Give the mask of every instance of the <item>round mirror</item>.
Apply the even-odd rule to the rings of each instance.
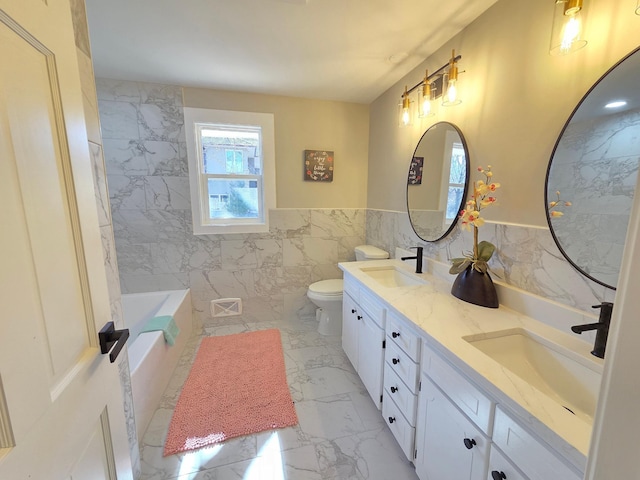
[[[640,50],[636,50],[610,69],[585,95],[568,120],[557,141],[548,167],[545,185],[545,201],[548,222],[554,239],[565,258],[579,271],[592,280],[611,289],[616,288],[637,178],[640,155]]]
[[[407,184],[407,206],[409,217],[413,230],[422,240],[432,242],[442,239],[453,229],[465,200],[469,176],[469,158],[467,146],[462,134],[456,126],[447,122],[439,122],[430,127],[423,135],[417,145],[410,163]]]

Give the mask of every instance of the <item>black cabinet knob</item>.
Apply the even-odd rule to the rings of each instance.
[[[473,439],[465,438],[464,440],[464,444],[466,448],[470,450],[471,449],[476,445],[476,441]]]
[[[400,361],[400,359],[398,358],[393,358],[392,361],[393,364],[395,365],[399,363]]]
[[[398,388],[397,387],[393,387],[393,385],[390,389],[392,393],[396,393],[398,390]]]
[[[392,338],[395,338],[400,337],[400,333],[398,332],[392,332]]]
[[[356,313],[356,309],[351,309],[351,313],[353,314]]]
[[[395,419],[396,421],[395,417],[388,417],[389,423],[394,423]]]
[[[493,480],[504,480],[507,478],[504,472],[495,470],[491,472],[491,476]]]
[[[357,318],[358,320],[362,320],[363,317],[358,315]]]

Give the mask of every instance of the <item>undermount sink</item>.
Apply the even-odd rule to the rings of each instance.
[[[587,422],[592,424],[597,401],[601,378],[602,366],[597,360],[588,358],[561,345],[521,328],[515,328],[486,334],[464,337],[462,338],[535,388],[544,393],[571,413]]]
[[[394,266],[384,266],[380,267],[364,267],[360,270],[376,281],[381,285],[385,287],[390,288],[405,286],[426,284],[425,280],[404,271]]]

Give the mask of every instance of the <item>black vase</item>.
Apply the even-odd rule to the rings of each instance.
[[[496,289],[488,272],[486,273],[479,272],[470,265],[463,271],[458,274],[452,286],[451,293],[456,297],[466,302],[485,307],[492,308],[497,308],[499,306]]]

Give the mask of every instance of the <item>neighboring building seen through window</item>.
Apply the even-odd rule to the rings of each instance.
[[[273,207],[275,177],[273,139],[273,115],[185,108],[185,120],[188,127],[187,132],[193,134],[193,139],[188,138],[188,147],[194,223],[194,233],[237,233],[265,231],[268,227],[268,209]],[[244,116],[246,122],[238,123],[238,117]],[[265,160],[269,167],[265,173]]]

